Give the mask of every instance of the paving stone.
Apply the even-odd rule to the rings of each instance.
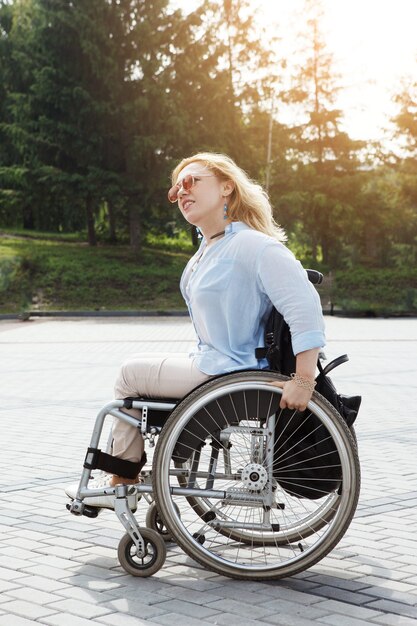
[[[56,594],[54,596],[56,600],[61,599],[61,601],[63,597],[81,601],[93,604],[93,603],[102,604],[102,603],[111,601],[115,598],[109,592],[101,591],[97,591],[83,587],[73,586],[67,586],[66,588],[57,590]]]
[[[414,594],[410,593],[406,593],[379,586],[377,587],[369,587],[363,592],[369,595],[381,598],[385,598],[399,603],[413,605],[417,604],[417,588]]]
[[[112,579],[108,581],[101,579],[97,579],[82,574],[78,574],[74,573],[74,574],[65,579],[66,586],[77,586],[98,591],[108,591],[116,588],[120,588],[120,585]]]
[[[132,587],[118,588],[116,593],[111,594],[112,589],[106,594],[108,598],[108,602],[112,604],[121,598],[146,605],[152,605],[168,599],[167,594],[163,593],[158,593],[152,590],[146,591],[145,590]]]
[[[302,617],[291,612],[292,613],[282,613],[274,614],[263,619],[262,622],[263,623],[273,624],[279,626],[310,626],[314,622],[309,618]]]
[[[147,626],[152,622],[140,618],[125,614],[112,613],[102,617],[96,618],[95,622],[102,624],[105,624],[109,626]]]
[[[37,563],[42,566],[51,567],[55,569],[68,570],[74,569],[79,566],[76,562],[72,561],[67,558],[62,558],[55,556],[51,554],[39,554],[33,558],[32,561]]]
[[[417,575],[414,576],[410,576],[403,582],[405,582],[414,587],[414,589],[417,589]],[[415,571],[416,569],[415,567],[411,568]],[[417,574],[417,572],[415,573]]]
[[[349,591],[358,591],[364,589],[369,586],[369,583],[358,580],[347,579],[343,578],[339,578],[335,576],[321,575],[315,575],[309,580],[313,583],[315,583],[315,587],[319,589],[319,586],[329,586],[338,588],[343,589]]]
[[[160,599],[163,600],[154,606],[164,612],[169,613],[169,612],[178,613],[191,617],[194,617],[203,619],[208,616],[216,614],[219,610],[214,605],[220,601],[213,603],[208,606],[199,605],[181,600],[173,599],[167,600],[163,599],[161,595]]]
[[[388,626],[417,626],[417,619],[405,617],[398,615],[389,614],[385,614],[379,616],[376,623],[381,624]]]
[[[245,617],[249,615],[251,619],[261,619],[266,616],[272,614],[273,610],[262,607],[255,606],[230,599],[223,599],[210,603],[209,608],[196,606],[193,615],[198,616],[201,609],[205,611],[211,611],[204,614],[201,612],[201,617],[215,613],[216,611],[221,612],[225,611]],[[172,601],[168,604],[172,605],[172,610],[175,610],[178,605],[177,601]],[[158,606],[164,607],[169,603],[165,603]],[[183,605],[180,609],[183,610]]]
[[[43,617],[50,615],[56,612],[48,607],[42,607],[36,604],[22,600],[12,600],[1,605],[2,610],[12,615],[16,615],[30,619],[36,620]]]
[[[30,576],[26,575],[25,577],[19,580],[19,584],[24,587],[32,587],[44,591],[52,592],[63,589],[67,588],[69,585],[60,581],[56,581],[40,576],[36,576],[34,575]]]
[[[199,626],[208,622],[181,614],[170,613],[159,616],[153,618],[152,623],[160,624],[168,626]]]
[[[88,619],[81,617],[76,616],[72,614],[64,613],[58,613],[48,617],[43,618],[42,621],[43,624],[47,624],[49,626],[91,626],[92,622]]]
[[[405,580],[405,582],[410,582],[407,580],[413,572],[417,575],[417,566],[411,566],[409,571],[406,566],[403,566],[399,563],[397,563],[396,568],[400,568],[402,569],[397,569],[382,567],[376,567],[372,565],[355,565],[352,571],[356,573],[359,580],[361,575],[373,575],[379,578],[385,578],[389,580]]]
[[[18,584],[14,582],[10,581],[1,581],[0,579],[0,593],[7,593],[12,590],[18,588]]]
[[[38,621],[31,620],[14,614],[12,620],[10,614],[5,614],[0,616],[0,626],[32,626],[40,624]]]
[[[209,623],[214,624],[220,626],[243,626],[242,617],[235,614],[229,613],[220,613],[216,615],[205,617],[205,623]],[[249,615],[244,618],[244,626],[259,626],[259,624],[265,624],[264,618],[263,620],[252,620]]]
[[[168,586],[166,585],[164,589],[160,589],[158,593],[149,593],[145,592],[147,597],[153,601],[149,603],[155,603],[155,598],[158,598],[157,602],[161,602],[162,597],[173,598],[180,600],[185,600],[191,603],[200,605],[202,604],[207,605],[211,602],[216,601],[224,597],[225,597],[224,590],[217,589],[217,593],[196,591],[173,585],[174,586]],[[232,589],[227,589],[226,591],[227,597],[237,598],[233,594],[239,595],[240,592]],[[136,589],[136,595],[143,603],[143,591],[138,592]]]
[[[391,601],[382,599],[369,603],[367,606],[374,609],[389,613],[410,617],[417,619],[417,606],[412,606]]]
[[[330,599],[340,600],[346,602],[350,604],[359,605],[363,605],[373,600],[373,596],[366,594],[366,589],[363,590],[363,592],[350,592],[343,589],[327,586],[329,587],[321,587],[314,590],[315,594],[319,596],[323,596]]]
[[[333,614],[335,615],[330,615],[321,619],[320,622],[325,624],[329,624],[332,626],[368,626],[369,622],[364,620],[358,619],[348,616],[337,614]]]
[[[45,592],[25,586],[10,590],[7,592],[8,596],[27,601],[35,604],[46,605],[49,603],[54,602],[61,599],[59,595]]]
[[[140,596],[138,600],[133,600],[122,596],[102,605],[110,610],[112,613],[117,612],[130,614],[136,617],[139,617],[144,619],[153,618],[166,612],[164,608],[159,603],[152,606],[140,602]],[[193,607],[195,605],[190,604],[189,607]]]
[[[329,614],[329,611],[328,611],[317,604],[313,605],[308,605],[297,603],[293,601],[286,601],[282,599],[267,602],[262,604],[262,607],[271,611],[271,615],[284,613],[285,614],[292,614],[301,618],[314,620],[325,616]],[[264,618],[268,621],[270,621],[270,616]]]
[[[198,591],[215,590],[219,588],[219,584],[217,582],[204,579],[200,580],[194,578],[190,578],[182,576],[175,576],[168,575],[160,579],[164,581],[165,586],[170,584]],[[157,579],[156,578],[160,572],[158,572],[156,576],[154,574],[153,579]]]
[[[286,601],[290,601],[301,604],[310,605],[320,602],[321,598],[314,593],[315,589],[308,593],[302,592],[295,590],[286,588],[286,587],[271,583],[269,586],[270,591],[269,594],[271,596],[271,600],[276,599],[281,599]],[[265,589],[265,593],[267,593],[267,589]]]
[[[68,575],[76,575],[79,573],[85,576],[90,576],[93,578],[108,580],[113,580],[118,581],[119,578],[126,577],[126,571],[117,571],[106,569],[102,567],[98,567],[93,565],[81,565],[77,562],[73,562],[73,571]]]
[[[93,619],[111,612],[111,610],[104,607],[103,605],[99,605],[95,603],[89,603],[76,599],[69,598],[67,599],[61,599],[48,605],[49,608],[53,609],[57,612],[69,613],[72,614],[89,619]]]
[[[379,611],[373,610],[363,606],[352,605],[345,602],[333,600],[326,600],[314,606],[316,608],[327,612],[330,614],[338,613],[355,618],[365,620],[376,618],[383,614]]]
[[[271,600],[271,596],[261,592],[252,592],[241,586],[238,588],[231,587],[227,586],[217,588],[209,592],[205,591],[203,595],[199,592],[191,592],[188,590],[184,590],[182,595],[190,601],[193,596],[196,603],[200,603],[204,600],[204,604],[225,598],[243,602],[247,604],[255,605],[263,605]]]
[[[12,556],[0,555],[0,567],[4,569],[13,569],[18,570],[23,569],[28,566],[28,561],[23,559],[13,558]]]
[[[38,320],[30,324],[0,322],[2,402],[0,406],[0,418],[7,426],[2,433],[0,510],[0,626],[26,626],[33,623],[54,626],[85,626],[95,624],[138,626],[143,623],[168,624],[209,624],[251,626],[251,622],[300,626],[315,623],[342,625],[360,623],[412,626],[417,618],[417,537],[413,530],[417,524],[417,477],[413,469],[417,452],[414,393],[417,388],[417,367],[413,349],[417,342],[416,320],[363,320],[327,318],[329,359],[349,351],[351,364],[334,372],[334,380],[342,393],[363,393],[363,404],[356,424],[363,475],[361,498],[358,513],[341,542],[324,560],[293,578],[269,583],[232,580],[204,569],[175,547],[170,547],[165,567],[150,579],[133,579],[118,565],[116,547],[124,531],[113,512],[102,512],[97,519],[78,518],[67,513],[63,485],[77,482],[96,413],[109,398],[120,362],[134,352],[190,350],[194,340],[191,324],[184,318],[130,319],[126,320]],[[7,613],[7,606],[24,602],[34,611],[61,607],[55,614],[36,618]],[[386,372],[390,372],[393,359],[401,372],[401,384],[393,387],[384,402],[380,403]],[[64,607],[85,607],[105,614],[87,619],[85,614],[74,615]],[[139,508],[138,517],[144,524],[146,507]],[[50,386],[56,391],[51,401]]]

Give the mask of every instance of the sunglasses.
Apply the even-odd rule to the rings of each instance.
[[[168,192],[168,199],[171,203],[175,203],[178,199],[178,195],[181,188],[181,186],[183,190],[188,192],[193,187],[194,187],[201,177],[214,177],[214,175],[204,174],[194,175],[188,174],[181,180],[174,185]]]

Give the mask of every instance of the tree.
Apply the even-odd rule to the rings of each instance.
[[[303,13],[306,17],[306,29],[301,35],[303,46],[300,52],[300,60],[295,69],[291,88],[280,94],[282,101],[291,107],[298,122],[289,129],[290,143],[287,153],[294,170],[293,181],[295,185],[293,192],[298,198],[302,223],[311,243],[313,261],[317,260],[320,248],[324,264],[336,264],[339,253],[339,236],[344,230],[352,214],[354,201],[354,191],[359,186],[352,182],[359,165],[358,153],[365,143],[353,140],[341,129],[342,111],[335,107],[336,98],[340,89],[339,78],[335,72],[333,56],[328,52],[321,28],[323,5],[315,0],[305,0]]]
[[[404,83],[402,89],[394,98],[399,108],[397,115],[393,119],[395,126],[394,137],[402,142],[402,153],[397,162],[398,181],[401,187],[402,195],[402,204],[399,208],[402,219],[402,226],[400,240],[406,245],[409,260],[415,259],[417,243],[417,80],[411,79]]]
[[[25,114],[27,98],[22,95],[29,90],[32,66],[31,60],[22,54],[22,50],[30,38],[30,24],[33,16],[31,2],[22,0],[13,5],[6,2],[0,2],[0,160],[0,213],[3,224],[23,224],[29,228],[34,228],[34,217],[30,199],[31,192],[28,183],[30,164],[30,156],[23,153],[26,142],[26,136],[19,122]]]

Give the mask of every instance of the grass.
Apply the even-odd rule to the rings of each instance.
[[[137,259],[126,246],[99,245],[96,249],[79,242],[73,243],[61,240],[27,239],[9,236],[0,240],[0,313],[18,313],[28,309],[53,310],[153,310],[186,309],[185,305],[179,290],[179,279],[190,254],[145,248]]]
[[[45,233],[35,233],[29,237],[16,232],[0,233],[0,313],[21,313],[32,310],[52,311],[136,310],[149,311],[186,310],[179,288],[179,280],[183,269],[193,250],[189,237],[181,236],[175,239],[150,237],[139,258],[134,257],[127,245],[112,246],[104,244],[91,248],[80,239],[79,235],[64,235]],[[412,268],[401,269],[357,268],[353,270],[333,272],[332,284],[328,284],[322,290],[324,308],[331,302],[337,312],[347,312],[362,315],[380,315],[417,314],[417,270]]]
[[[335,271],[334,284],[332,291],[332,301],[338,309],[366,314],[387,315],[417,314],[417,269],[413,267],[388,269],[384,268],[356,268],[352,270],[340,271]]]

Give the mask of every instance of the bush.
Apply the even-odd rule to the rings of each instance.
[[[334,279],[331,291],[331,302],[338,309],[362,313],[385,314],[417,314],[417,270],[413,268],[388,269],[380,268],[357,268],[350,270],[339,270],[334,273]]]
[[[4,276],[0,302],[0,313],[18,313],[36,303],[40,310],[121,310],[125,309],[142,310],[185,310],[185,305],[179,290],[179,279],[190,254],[145,249],[139,259],[132,254],[127,246],[102,246],[91,248],[83,244],[33,239],[18,239],[6,238],[0,244],[0,276]],[[16,260],[10,265],[10,255]]]
[[[36,239],[8,235],[0,240],[0,313],[18,313],[36,307],[40,310],[187,310],[179,290],[179,280],[184,267],[193,250],[188,234],[184,232],[178,239],[154,235],[149,237],[150,247],[144,248],[139,259],[132,254],[128,246],[99,245],[94,249],[81,242],[46,238],[42,240],[38,232]],[[320,290],[325,309],[330,301],[336,311],[378,315],[399,314],[417,314],[417,270],[412,266],[389,269],[356,268],[336,271],[330,275],[325,272],[325,283]]]

